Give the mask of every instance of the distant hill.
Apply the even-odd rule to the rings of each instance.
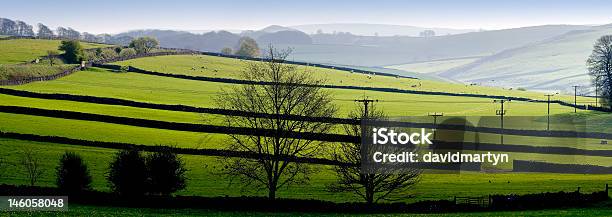
[[[343,23],[336,24],[314,24],[291,26],[289,27],[310,34],[316,34],[319,29],[325,33],[342,32],[350,32],[351,34],[363,36],[375,36],[376,33],[379,36],[419,36],[419,33],[426,30],[433,30],[437,35],[458,34],[479,31],[472,29],[462,29],[440,28],[431,28],[411,26],[401,25],[375,24],[344,23]]]
[[[469,64],[438,73],[439,76],[469,82],[481,83],[485,85],[490,85],[510,87],[523,87],[529,89],[535,89],[558,90],[568,92],[573,92],[573,85],[589,86],[590,82],[585,63],[592,50],[593,45],[598,38],[604,35],[612,34],[612,25],[593,27],[586,30],[572,31],[539,43],[504,51],[494,55],[481,59]],[[587,89],[582,92],[589,92]]]
[[[281,46],[295,47],[292,59],[337,64],[371,66],[386,66],[433,60],[492,55],[501,51],[539,42],[554,37],[576,30],[582,30],[591,28],[587,26],[567,25],[548,25],[544,26],[527,27],[511,29],[468,33],[454,35],[430,37],[386,37],[360,36],[349,34],[324,34],[310,35],[313,39],[313,45],[305,45],[285,44]]]
[[[262,36],[257,37],[257,41],[260,46],[264,46],[268,44],[304,44],[308,45],[313,43],[311,37],[304,33],[299,31],[279,31],[277,32],[269,33],[261,35]]]
[[[258,31],[269,33],[274,33],[282,31],[300,31],[292,28],[276,25],[272,25]]]
[[[241,34],[236,34],[226,31],[216,31],[199,34],[184,31],[166,30],[136,30],[118,34],[113,37],[120,37],[124,36],[135,37],[148,36],[157,38],[160,42],[160,46],[169,47],[191,49],[203,51],[207,51],[218,52],[225,47],[235,48],[241,36],[248,36],[254,38],[262,47],[269,43],[276,44],[285,43],[301,45],[306,44],[312,44],[312,39],[306,34],[296,30],[288,30],[279,26],[272,26],[260,31],[248,31]]]

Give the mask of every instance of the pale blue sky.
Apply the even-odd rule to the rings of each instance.
[[[31,24],[41,22],[53,27],[61,26],[72,27],[78,30],[96,33],[107,32],[114,33],[134,29],[145,29],[149,28],[195,30],[226,29],[259,29],[272,24],[288,26],[293,25],[323,23],[364,23],[391,24],[433,27],[498,29],[548,24],[597,24],[612,23],[612,1],[606,0],[514,0],[510,1],[460,0],[427,0],[418,1],[384,0],[370,0],[366,1],[356,0],[305,0],[301,1],[243,0],[230,1],[226,0],[207,1],[185,0],[162,1],[156,0],[103,0],[99,1],[41,0],[17,1],[4,1],[0,8],[0,17],[23,20]]]

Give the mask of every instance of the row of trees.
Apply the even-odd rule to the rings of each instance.
[[[58,38],[62,39],[81,40],[91,42],[127,45],[134,38],[128,36],[114,37],[109,34],[102,34],[96,35],[86,32],[80,32],[71,28],[59,27],[54,31],[47,26],[41,23],[37,23],[37,32],[33,31],[33,26],[21,21],[15,21],[4,18],[0,18],[0,35],[19,36],[37,37],[44,39],[51,39]]]
[[[0,35],[5,35],[26,36],[34,36],[34,34],[33,27],[24,22],[19,20],[15,21],[8,19],[4,18],[0,18]]]
[[[106,178],[114,193],[127,197],[136,197],[146,195],[169,196],[173,193],[185,188],[187,179],[186,174],[185,164],[179,156],[171,152],[169,148],[161,147],[159,151],[146,155],[135,149],[128,149],[119,151],[114,157],[109,166],[109,170]],[[92,177],[89,169],[86,163],[79,154],[71,152],[67,152],[60,157],[59,163],[55,170],[57,187],[65,193],[76,194],[85,191],[91,190]],[[43,160],[34,149],[28,148],[24,148],[21,153],[21,157],[19,163],[24,169],[31,186],[35,186],[38,181],[45,171],[42,165]],[[0,169],[4,169],[7,164],[4,159],[0,158]]]
[[[88,60],[111,59],[119,56],[124,57],[132,56],[138,54],[143,54],[152,52],[155,49],[159,47],[159,43],[156,39],[148,37],[143,37],[132,40],[128,48],[114,47],[116,48],[98,48],[93,50],[85,51],[78,40],[66,40],[62,41],[58,49],[60,51],[64,52],[60,55],[67,63],[76,64],[81,63],[81,61]],[[55,58],[58,54],[56,51],[48,51],[47,56],[51,65],[53,65]]]

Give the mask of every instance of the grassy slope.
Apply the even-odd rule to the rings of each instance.
[[[491,80],[495,80],[495,85],[509,87],[525,87],[529,89],[545,88],[554,89],[562,89],[573,93],[572,85],[588,85],[590,82],[585,63],[592,50],[592,46],[600,36],[612,34],[612,26],[606,27],[594,27],[589,31],[575,31],[540,43],[502,52],[467,65],[455,68],[439,74],[444,77],[465,81],[489,84]]]
[[[467,64],[468,64],[480,58],[459,58],[457,59],[441,60],[422,62],[386,66],[385,68],[388,68],[408,71],[412,72],[425,73],[434,73],[448,70],[449,69]]]
[[[28,62],[33,60],[38,57],[46,55],[47,51],[51,50],[58,51],[57,49],[61,42],[60,40],[49,40],[27,39],[17,39],[15,40],[0,40],[0,53],[3,55],[0,55],[0,64],[12,64]],[[106,47],[110,45],[97,44],[81,42],[81,44],[85,49],[89,48]]]
[[[313,74],[318,77],[325,79],[327,83],[337,85],[347,85],[371,87],[385,87],[425,91],[432,91],[497,95],[526,97],[534,99],[544,99],[543,93],[525,91],[509,90],[498,88],[446,83],[444,82],[389,77],[387,76],[375,76],[371,77],[367,75],[336,70],[311,67],[300,67],[297,69]],[[191,75],[196,76],[218,77],[225,78],[240,78],[240,74],[249,61],[211,56],[197,55],[180,55],[176,56],[165,56],[141,58],[115,63],[121,65],[129,65],[143,69],[160,72]],[[558,99],[569,101],[573,101],[573,95],[571,96],[558,96]],[[592,100],[590,99],[581,99],[582,100]]]

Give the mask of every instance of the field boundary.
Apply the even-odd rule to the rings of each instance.
[[[36,108],[13,106],[0,106],[0,112],[7,113],[29,115],[75,120],[90,121],[148,128],[189,132],[214,133],[221,134],[253,135],[257,136],[282,135],[283,138],[290,138],[330,142],[348,142],[359,143],[359,137],[340,134],[334,134],[288,131],[278,131],[271,129],[256,129],[244,127],[234,127],[186,123],[172,122],[134,118],[105,115],[70,111],[42,109]]]
[[[99,122],[132,126],[190,132],[216,133],[227,134],[252,135],[275,135],[276,131],[265,129],[256,129],[240,127],[233,127],[188,123],[172,122],[135,118],[70,111],[45,109],[19,106],[0,106],[0,112],[7,113],[39,116],[46,117],[67,119]],[[399,122],[395,121],[387,122],[380,122],[374,121],[367,123],[376,126],[382,124],[389,127],[424,128],[477,132],[510,135],[542,137],[554,137],[604,139],[612,139],[612,134],[597,132],[579,132],[575,131],[543,130],[504,129],[498,128],[461,125],[424,123],[406,122]],[[359,137],[340,134],[309,133],[288,131],[282,133],[285,138],[302,138],[310,140],[333,142],[359,142]],[[254,113],[262,116],[271,115],[269,114]],[[324,122],[324,120],[315,120],[319,122]],[[330,119],[333,121],[342,119]]]
[[[280,159],[291,162],[328,165],[353,165],[348,163],[322,158],[318,158],[291,156],[279,155],[275,156],[267,154],[260,154],[253,152],[216,149],[184,148],[168,146],[162,146],[126,143],[118,142],[110,142],[86,140],[55,136],[48,136],[0,131],[0,138],[14,139],[26,141],[30,141],[70,145],[99,148],[118,149],[126,149],[135,148],[142,151],[151,152],[158,152],[164,149],[170,149],[171,152],[178,154],[193,155],[217,157],[235,157],[253,159],[259,159],[263,158],[274,159]]]
[[[77,194],[70,195],[71,203],[94,206],[127,207],[133,207],[163,209],[194,209],[198,213],[205,213],[210,210],[215,210],[235,212],[283,212],[290,213],[303,212],[317,215],[326,214],[331,215],[340,213],[369,214],[399,214],[436,213],[440,214],[453,213],[460,215],[464,212],[480,212],[462,214],[486,214],[493,211],[538,210],[555,208],[588,207],[598,207],[597,203],[609,201],[607,186],[603,191],[597,191],[590,193],[582,193],[578,191],[532,193],[519,195],[515,194],[502,195],[498,194],[471,198],[482,198],[483,204],[462,203],[456,199],[461,197],[437,200],[424,200],[410,203],[395,201],[390,201],[382,203],[368,204],[364,202],[335,202],[317,199],[302,199],[280,198],[273,200],[264,197],[252,196],[229,197],[177,196],[170,197],[148,196],[143,196],[135,199],[122,197],[110,192],[96,191],[84,191]],[[9,195],[55,195],[59,196],[67,194],[56,187],[40,187],[9,185],[0,185],[0,194]]]
[[[192,54],[193,51],[178,49],[170,49],[170,51],[163,52],[149,53],[133,55],[134,56],[120,57],[96,61],[87,62],[85,65],[77,66],[59,73],[51,75],[42,76],[27,78],[16,80],[0,80],[0,86],[16,85],[20,85],[29,83],[33,82],[54,80],[62,77],[70,75],[76,71],[80,71],[95,64],[100,64],[117,61],[121,61],[138,58],[147,57],[157,56],[172,55],[179,55]]]
[[[315,117],[295,115],[281,115],[258,113],[224,109],[199,107],[184,105],[158,104],[145,102],[141,102],[123,99],[113,98],[82,95],[77,95],[53,93],[40,93],[28,91],[3,88],[0,88],[0,94],[23,97],[32,98],[52,100],[60,100],[108,105],[113,105],[126,106],[136,108],[141,108],[161,110],[171,111],[201,113],[234,116],[240,116],[262,118],[279,118],[287,120],[300,121],[321,122],[337,124],[349,124],[356,125],[361,122],[358,120],[341,118],[325,117]]]
[[[217,149],[185,148],[181,148],[169,146],[136,144],[116,142],[95,141],[55,136],[48,136],[0,131],[0,138],[49,143],[64,145],[71,145],[87,147],[114,149],[126,149],[135,148],[142,151],[151,152],[158,152],[165,149],[170,149],[172,153],[198,156],[221,157],[232,157],[252,159],[259,159],[263,158],[280,160],[301,163],[335,166],[359,166],[359,165],[323,158],[304,157],[262,154],[252,152]],[[565,174],[612,174],[612,167],[608,167],[584,164],[564,164],[519,160],[513,160],[513,166],[512,172],[539,172]],[[421,169],[448,170],[455,170],[479,172],[485,171],[479,163],[445,164],[440,165],[423,163],[424,164],[412,165]],[[514,168],[515,164],[518,168]]]

